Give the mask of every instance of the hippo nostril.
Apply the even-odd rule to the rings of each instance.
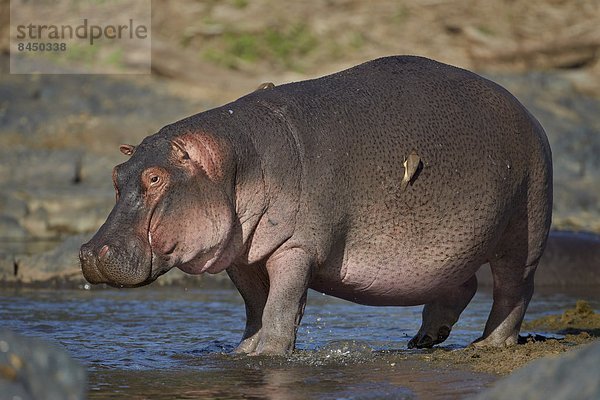
[[[98,254],[98,258],[101,259],[104,257],[105,257],[109,250],[109,246],[108,245],[104,245],[100,250]]]
[[[90,246],[87,244],[85,244],[81,246],[79,256],[81,261],[84,262],[90,260],[92,256],[92,252]]]

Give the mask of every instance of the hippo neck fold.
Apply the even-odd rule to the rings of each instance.
[[[253,263],[262,259],[272,253],[291,236],[294,230],[300,194],[300,186],[302,171],[298,144],[283,113],[282,108],[266,107],[259,92],[241,98],[234,102],[218,108],[204,112],[180,121],[175,131],[181,132],[183,124],[188,132],[201,132],[225,141],[230,150],[233,163],[232,176],[223,183],[232,186],[232,201],[241,229],[241,236],[235,239],[235,245],[242,253],[235,262],[239,264]]]
[[[238,137],[231,141],[235,145],[243,145],[236,148],[237,161],[236,186],[236,211],[241,223],[246,251],[242,261],[246,263],[253,263],[262,259],[271,254],[293,234],[295,228],[301,189],[302,171],[300,144],[285,113],[285,108],[263,100],[264,93],[254,93],[234,102],[239,120]],[[258,123],[246,123],[253,119]],[[243,135],[246,140],[240,140]]]

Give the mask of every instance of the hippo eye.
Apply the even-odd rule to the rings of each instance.
[[[154,189],[162,185],[168,177],[158,168],[150,168],[143,172],[141,179],[145,187]]]

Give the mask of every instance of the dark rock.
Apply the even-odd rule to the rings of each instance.
[[[4,283],[13,282],[16,280],[16,275],[15,270],[17,269],[14,256],[8,254],[4,254],[0,253],[0,283]]]
[[[65,349],[45,342],[39,339],[25,337],[5,329],[0,329],[0,399],[17,399],[74,400],[86,398],[87,387],[85,370],[81,365],[72,359]]]
[[[583,400],[600,398],[600,370],[597,365],[600,358],[600,342],[596,342],[580,349],[568,352],[558,357],[546,357],[531,363],[518,370],[511,375],[499,381],[492,387],[474,398],[478,400],[512,400],[516,399],[541,400]]]

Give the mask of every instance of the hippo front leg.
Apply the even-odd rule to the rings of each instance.
[[[281,355],[290,353],[294,350],[297,330],[304,312],[312,262],[312,258],[303,249],[296,247],[278,253],[269,259],[266,265],[269,278],[269,291],[262,317],[262,327],[260,332],[256,349],[253,355]]]
[[[243,337],[235,352],[246,354],[254,352],[258,344],[262,322],[263,311],[266,303],[269,290],[269,282],[267,273],[264,263],[259,265],[245,266],[240,267],[233,265],[227,269],[228,275],[240,293],[245,303],[246,313],[246,325]]]

